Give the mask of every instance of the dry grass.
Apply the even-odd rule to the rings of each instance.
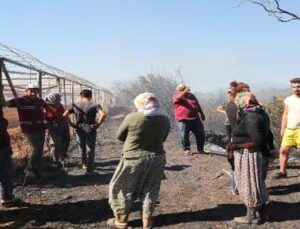
[[[17,110],[16,108],[4,108],[4,110],[3,110],[5,118],[8,120],[9,124],[9,128],[13,128],[19,126],[19,122]]]
[[[11,143],[13,151],[13,157],[16,158],[24,158],[29,156],[30,154],[30,148],[27,140],[23,134],[22,135],[20,128],[17,126],[19,126],[19,122],[17,110],[14,108],[4,108],[4,115],[6,119],[7,119],[9,123],[9,127],[8,131],[11,139]]]
[[[20,128],[12,128],[8,130],[11,139],[11,143],[13,151],[13,157],[16,158],[21,158],[28,157],[31,153],[30,147],[28,142],[25,136],[21,132]]]

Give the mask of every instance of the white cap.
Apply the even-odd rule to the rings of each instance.
[[[39,85],[36,83],[30,83],[32,84],[28,84],[26,88],[26,90],[31,89],[39,89]]]
[[[179,91],[183,91],[186,87],[186,85],[182,83],[181,83],[177,85],[176,90]]]

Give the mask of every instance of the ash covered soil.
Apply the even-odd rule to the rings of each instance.
[[[229,177],[222,169],[229,170],[229,166],[223,149],[213,144],[206,144],[206,149],[210,154],[195,154],[191,156],[185,156],[179,146],[177,133],[171,133],[164,146],[167,153],[167,164],[165,169],[166,179],[162,181],[159,202],[156,208],[154,218],[154,228],[176,228],[180,229],[209,228],[300,228],[300,187],[298,174],[299,168],[299,160],[294,157],[289,170],[289,178],[284,180],[272,180],[271,176],[277,171],[276,167],[270,168],[267,183],[270,194],[270,199],[267,207],[270,214],[270,221],[258,226],[238,226],[232,221],[235,216],[245,215],[245,209],[237,196],[231,194]],[[115,132],[123,117],[122,109],[115,109],[110,115],[99,131],[98,136],[95,161],[97,174],[93,176],[85,176],[83,171],[80,167],[80,155],[76,141],[71,144],[68,160],[63,170],[47,168],[45,174],[48,178],[41,181],[26,179],[26,185],[22,187],[24,177],[20,176],[16,178],[15,195],[25,201],[19,207],[0,208],[0,227],[5,228],[108,228],[105,221],[113,216],[108,203],[108,184],[119,161],[122,145],[115,137]],[[140,203],[135,203],[130,216],[130,227],[135,228],[141,228],[140,211]]]

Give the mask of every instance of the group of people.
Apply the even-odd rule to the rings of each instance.
[[[228,102],[223,106],[217,108],[217,111],[225,113],[227,117],[225,124],[229,141],[227,148],[229,162],[233,171],[232,182],[233,183],[232,190],[234,194],[238,194],[247,208],[247,214],[242,217],[233,218],[235,222],[243,224],[256,224],[268,219],[268,215],[266,211],[266,203],[268,199],[268,193],[265,182],[267,175],[269,160],[278,156],[273,143],[274,139],[273,134],[270,128],[270,119],[268,114],[262,105],[251,91],[249,85],[241,82],[232,81],[228,90]],[[292,148],[300,148],[300,143],[299,133],[300,123],[300,78],[295,78],[290,80],[293,95],[287,97],[284,101],[285,106],[282,120],[280,133],[282,137],[282,141],[279,151],[279,155],[280,171],[273,176],[274,179],[280,179],[287,178],[287,166],[288,154]]]
[[[152,216],[157,200],[166,161],[165,151],[163,145],[167,138],[170,128],[170,121],[161,109],[158,99],[154,94],[146,92],[137,96],[133,102],[138,112],[133,112],[127,115],[117,130],[117,138],[124,143],[121,159],[109,184],[109,203],[115,217],[107,221],[108,226],[116,228],[127,228],[129,216],[134,201],[139,200],[142,204],[142,220],[144,229],[152,228]],[[226,126],[229,141],[227,147],[228,157],[233,173],[233,192],[238,194],[247,208],[247,215],[234,218],[235,223],[248,224],[255,224],[266,219],[266,203],[268,199],[268,193],[265,183],[269,159],[274,151],[273,135],[270,129],[270,119],[266,111],[250,90],[249,84],[232,81],[228,90],[228,100],[223,109],[228,119]],[[28,171],[39,177],[39,167],[43,149],[45,125],[44,116],[47,121],[49,135],[52,137],[54,147],[54,160],[57,164],[66,157],[69,141],[68,124],[75,128],[80,141],[83,165],[86,169],[87,174],[92,174],[95,150],[96,130],[104,121],[106,114],[100,106],[91,101],[92,95],[90,90],[82,90],[80,94],[81,100],[70,107],[66,112],[60,102],[60,94],[52,93],[43,100],[37,97],[39,88],[29,85],[25,96],[8,101],[1,95],[1,106],[6,105],[18,108],[21,129],[31,144],[33,152],[29,162]],[[191,132],[195,135],[198,153],[204,153],[205,132],[203,123],[205,115],[196,97],[185,84],[179,84],[173,97],[174,113],[178,124],[183,152],[189,156],[193,155],[189,138]],[[300,147],[300,78],[291,79],[293,94],[285,100],[285,108],[282,120],[281,133],[283,137],[280,153],[280,171],[275,178],[287,178],[286,168],[287,156],[292,147]],[[13,199],[12,190],[11,156],[12,152],[7,131],[7,123],[1,111],[0,116],[0,138],[6,140],[0,142],[0,175],[3,188],[2,203]],[[77,122],[71,122],[68,116],[74,112]]]
[[[67,111],[61,103],[61,94],[57,92],[52,92],[43,99],[39,97],[39,86],[36,84],[28,84],[25,95],[6,101],[3,93],[0,93],[0,164],[0,176],[2,187],[2,204],[4,205],[12,203],[16,201],[13,194],[13,186],[12,181],[13,177],[12,154],[12,150],[10,142],[10,137],[7,130],[8,126],[8,121],[4,118],[3,107],[15,107],[17,109],[21,131],[27,139],[31,149],[31,153],[26,170],[26,177],[39,178],[43,178],[43,167],[42,159],[44,148],[45,138],[49,139],[49,144],[52,153],[54,165],[60,167],[67,156],[70,140],[70,134],[69,125],[76,129],[82,154],[82,166],[86,171],[87,175],[93,174],[93,168],[96,140],[96,131],[103,122],[106,116],[105,112],[100,105],[95,104],[92,100],[92,90],[85,89],[80,92],[80,100],[72,104]],[[75,114],[75,122],[72,122],[68,115]]]

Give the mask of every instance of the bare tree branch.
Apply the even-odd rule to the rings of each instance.
[[[264,9],[268,14],[275,17],[278,21],[283,22],[289,22],[295,20],[300,20],[300,16],[288,10],[281,8],[279,0],[262,0],[258,1],[254,0],[249,0],[249,2],[258,5]]]

